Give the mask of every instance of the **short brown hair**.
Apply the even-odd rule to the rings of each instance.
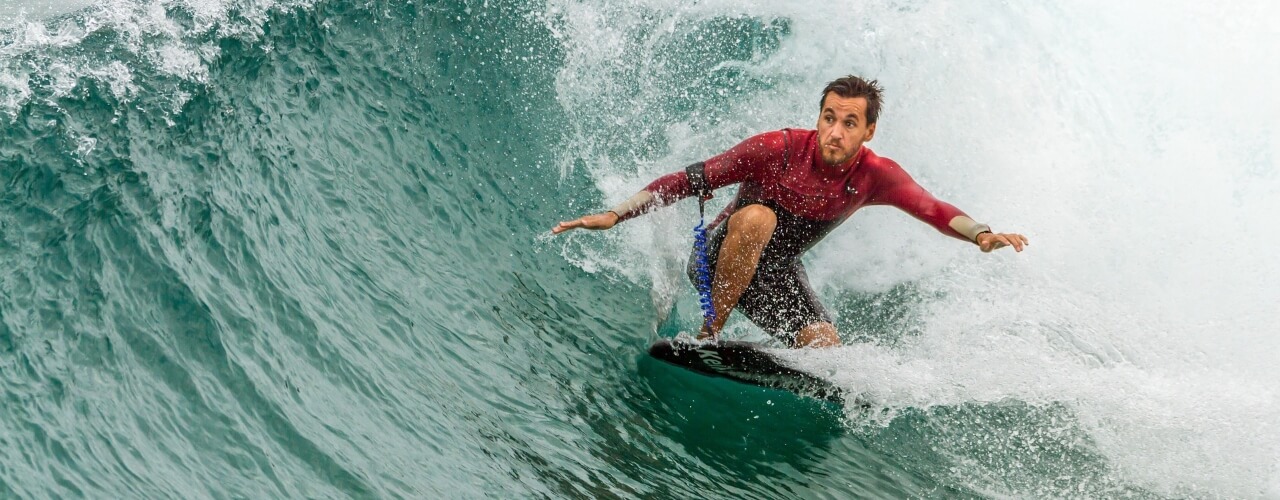
[[[829,92],[833,92],[837,95],[844,98],[855,98],[860,97],[865,98],[868,104],[866,111],[866,119],[869,125],[877,122],[881,104],[881,94],[883,90],[876,80],[868,81],[853,75],[849,75],[832,81],[826,85],[822,92],[820,103],[820,112],[825,104],[825,99]]]

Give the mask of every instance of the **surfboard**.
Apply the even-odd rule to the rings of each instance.
[[[648,349],[651,356],[662,361],[709,376],[722,377],[748,384],[782,390],[839,404],[844,404],[845,396],[840,389],[824,379],[808,372],[790,367],[756,343],[741,341],[723,340],[716,342],[704,342],[686,338],[661,338]]]

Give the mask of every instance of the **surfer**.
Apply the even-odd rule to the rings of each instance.
[[[561,222],[551,230],[556,234],[579,228],[602,230],[662,206],[693,195],[709,198],[713,190],[740,182],[738,194],[712,223],[707,253],[715,320],[704,326],[699,338],[715,337],[735,308],[766,331],[794,347],[827,347],[841,344],[834,324],[809,285],[800,256],[864,205],[888,205],[895,206],[949,236],[974,243],[983,253],[1010,246],[1020,253],[1029,241],[1020,234],[995,232],[924,190],[895,161],[878,156],[863,144],[874,137],[883,93],[877,82],[850,75],[830,82],[823,90],[816,130],[786,129],[756,135],[721,154],[659,178],[632,197],[608,211]],[[694,260],[690,257],[690,279],[695,279]]]

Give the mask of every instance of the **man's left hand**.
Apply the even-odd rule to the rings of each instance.
[[[1013,246],[1016,252],[1021,252],[1025,246],[1029,245],[1027,238],[1022,235],[1014,233],[988,233],[979,234],[976,239],[976,242],[984,253],[1008,246]]]

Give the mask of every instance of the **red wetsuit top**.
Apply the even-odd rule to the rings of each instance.
[[[836,167],[826,166],[817,150],[817,130],[786,129],[757,135],[704,162],[706,182],[712,190],[736,183],[742,184],[736,197],[710,226],[716,226],[741,207],[757,203],[773,208],[780,222],[774,236],[788,239],[789,257],[797,257],[862,207],[870,205],[892,205],[931,225],[944,234],[967,241],[971,240],[948,225],[952,219],[965,214],[955,207],[937,199],[919,185],[894,161],[878,156],[865,146],[849,160]],[[632,218],[654,205],[662,206],[695,194],[686,172],[680,171],[660,177],[645,188],[655,198],[650,204],[620,215],[620,221]]]

